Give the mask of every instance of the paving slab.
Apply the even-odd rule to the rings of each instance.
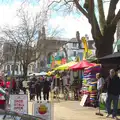
[[[96,112],[98,112],[98,110],[94,108],[86,107],[81,107],[79,104],[79,102],[71,101],[73,102],[68,101],[67,102],[63,102],[57,103],[54,104],[54,120],[110,120],[113,118],[108,118],[108,119],[104,116],[106,115],[105,112],[102,111],[102,112],[104,115],[103,117],[95,115]]]

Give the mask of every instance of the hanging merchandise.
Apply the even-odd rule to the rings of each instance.
[[[99,74],[101,70],[101,66],[100,65],[96,65],[96,66],[85,68],[84,73],[84,77],[82,85],[82,90],[81,91],[82,95],[87,94],[90,96],[88,97],[86,105],[92,106],[96,106],[97,100],[97,86],[96,75],[98,72]]]

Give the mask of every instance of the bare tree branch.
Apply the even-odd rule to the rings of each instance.
[[[115,14],[116,6],[119,1],[120,0],[111,0],[110,3],[108,14],[107,19],[107,24],[110,24],[112,20],[115,16]]]
[[[97,0],[98,4],[99,18],[100,27],[102,35],[103,35],[104,31],[105,24],[106,20],[105,22],[105,17],[103,5],[103,1],[101,0]]]
[[[112,21],[111,24],[116,25],[120,19],[120,8],[118,12]]]
[[[14,45],[18,45],[16,44],[20,43],[19,50],[18,55],[17,53],[17,58],[19,58],[20,63],[21,61],[22,66],[26,66],[24,68],[27,70],[28,65],[32,62],[36,61],[40,56],[41,55],[41,51],[39,50],[41,50],[40,46],[38,46],[36,41],[39,41],[40,38],[39,33],[44,25],[45,21],[46,22],[44,18],[45,17],[44,13],[41,12],[35,15],[35,17],[31,17],[28,12],[27,12],[22,9],[21,8],[18,12],[17,16],[18,16],[20,20],[20,24],[17,26],[11,29],[12,28],[4,28],[2,31],[2,32],[4,35],[4,39],[7,39],[9,41],[13,41]],[[35,55],[38,54],[38,56]]]
[[[55,3],[61,3],[63,1],[61,0],[57,1],[53,1],[47,6],[49,7],[53,5]]]
[[[86,18],[88,18],[88,13],[83,9],[81,5],[80,5],[78,0],[73,0],[76,6],[83,15],[85,15]]]
[[[99,37],[101,37],[102,36],[98,22],[94,12],[94,1],[92,0],[86,0],[86,4],[85,2],[86,6],[85,9],[86,7],[86,11],[88,11],[88,20],[92,27],[91,31],[94,39],[96,43],[97,42],[100,42],[98,41]]]

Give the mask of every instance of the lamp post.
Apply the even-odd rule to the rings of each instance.
[[[8,90],[10,94],[12,87],[12,83],[14,76],[16,65],[16,59],[18,51],[19,45],[21,43],[18,43],[15,50],[14,58],[14,62],[13,67],[11,80],[9,90]]]

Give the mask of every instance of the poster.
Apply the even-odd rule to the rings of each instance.
[[[35,103],[33,108],[33,112],[34,116],[39,117],[46,120],[53,120],[51,119],[52,115],[53,111],[52,113],[52,108],[51,103],[43,102],[41,103]]]
[[[10,110],[13,111],[20,113],[27,114],[28,112],[28,96],[26,95],[10,95]]]

